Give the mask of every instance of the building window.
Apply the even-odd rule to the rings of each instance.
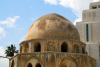
[[[32,64],[30,63],[26,66],[28,67],[32,67]]]
[[[36,66],[34,67],[41,67],[40,63],[36,64]]]
[[[92,6],[92,9],[97,9],[97,5],[93,5],[95,6]]]
[[[89,41],[89,35],[88,28],[88,24],[86,24],[86,41]]]
[[[34,52],[41,52],[41,46],[39,42],[37,42],[34,47],[35,51],[34,49]]]
[[[68,46],[66,42],[63,42],[61,46],[61,52],[68,52]]]

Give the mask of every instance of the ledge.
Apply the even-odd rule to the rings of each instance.
[[[18,54],[10,58],[9,60],[11,60],[19,55],[26,55],[39,54],[45,54],[49,53],[60,54],[64,54],[75,55],[79,55],[86,56],[90,58],[91,58],[96,61],[95,59],[91,57],[86,54],[82,54],[78,53],[80,54],[76,53],[72,53],[60,52],[49,51],[47,52],[40,52],[28,53],[24,53]]]

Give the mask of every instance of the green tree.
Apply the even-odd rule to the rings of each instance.
[[[15,45],[11,44],[11,46],[7,46],[7,49],[5,51],[6,56],[10,56],[10,57],[14,56],[14,53],[18,53],[18,49],[17,51]]]

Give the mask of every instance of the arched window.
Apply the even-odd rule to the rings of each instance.
[[[66,42],[63,42],[61,46],[61,52],[68,52],[68,46]]]
[[[26,66],[28,67],[32,67],[32,64],[30,63]]]
[[[41,64],[39,62],[38,65],[37,63],[35,67],[41,67]]]
[[[22,45],[20,48],[20,53],[22,53]]]
[[[83,47],[82,48],[82,54],[85,54],[85,51]]]
[[[41,46],[39,42],[37,42],[34,47],[34,52],[40,52],[41,50]]]
[[[12,67],[14,67],[14,61],[13,59],[11,66]]]
[[[75,53],[79,53],[79,46],[78,45],[74,45],[74,51]]]

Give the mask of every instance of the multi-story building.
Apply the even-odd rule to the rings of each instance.
[[[90,3],[89,10],[83,10],[82,17],[82,22],[78,22],[76,23],[76,27],[80,35],[80,38],[82,42],[86,43],[86,50],[88,55],[96,59],[96,67],[100,67],[100,2],[96,2],[94,3]]]

